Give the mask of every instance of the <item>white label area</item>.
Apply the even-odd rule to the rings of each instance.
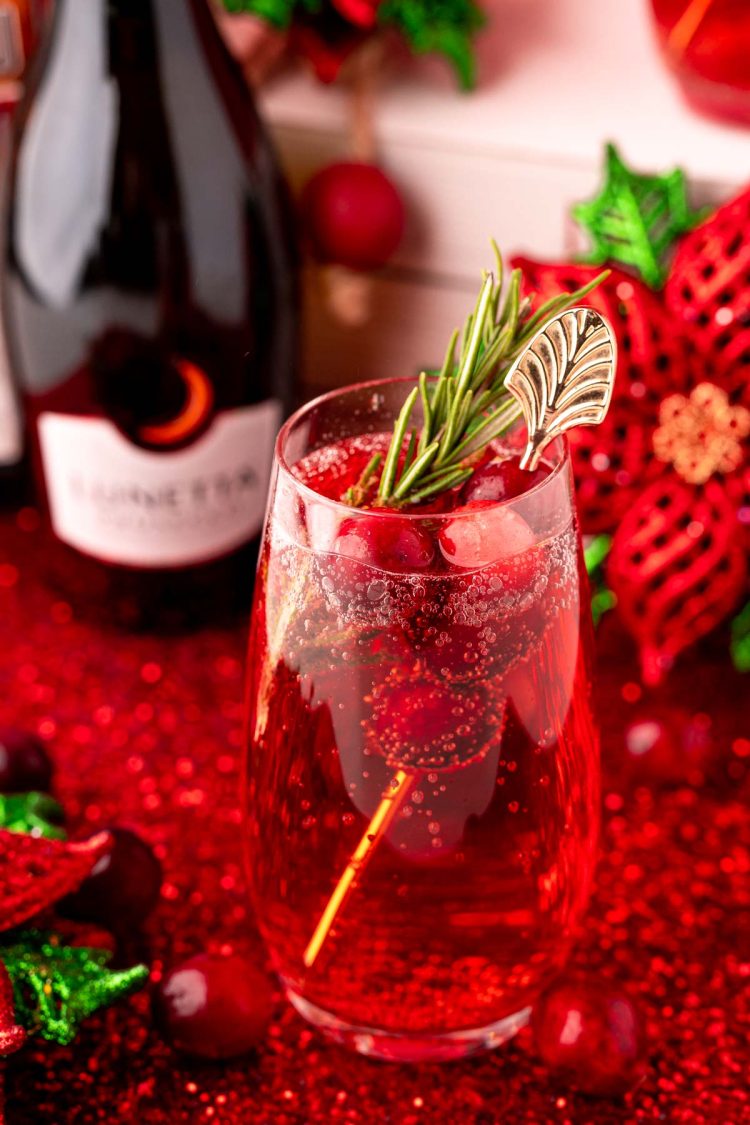
[[[62,541],[89,555],[111,563],[150,568],[188,565],[215,558],[249,541],[261,530],[274,440],[282,416],[279,402],[270,400],[259,405],[233,409],[219,414],[207,432],[189,447],[175,452],[154,453],[132,445],[109,420],[44,412],[38,420],[43,467],[53,529]]]

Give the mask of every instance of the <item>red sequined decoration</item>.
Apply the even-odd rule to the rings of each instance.
[[[0,929],[9,929],[22,923],[78,886],[89,873],[100,856],[108,850],[111,840],[109,832],[101,832],[83,842],[67,842],[7,832],[0,830],[0,903],[2,907],[0,918]]]
[[[622,521],[614,537],[607,567],[608,582],[617,596],[620,616],[640,643],[644,681],[657,683],[679,652],[719,624],[735,606],[748,580],[746,558],[736,533],[734,515],[723,488],[713,479],[702,487],[693,487],[671,473],[648,487]]]
[[[673,323],[656,295],[637,279],[615,268],[607,279],[581,302],[598,310],[613,326],[618,346],[618,367],[612,403],[608,416],[600,426],[573,431],[570,440],[578,489],[577,500],[583,531],[593,533],[612,530],[633,503],[645,484],[659,476],[663,468],[654,460],[650,434],[657,423],[660,404],[666,394],[688,389],[698,378],[693,349],[687,337],[675,332]],[[549,264],[518,257],[512,263],[523,270],[526,293],[538,304],[561,292],[571,292],[594,279],[602,270],[598,267]]]
[[[4,1057],[18,1050],[24,1043],[26,1039],[26,1031],[15,1022],[12,984],[6,970],[0,961],[0,1057]]]

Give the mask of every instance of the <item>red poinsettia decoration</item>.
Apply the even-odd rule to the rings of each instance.
[[[750,541],[750,189],[708,218],[679,242],[663,292],[654,292],[637,278],[617,268],[585,301],[609,318],[618,340],[619,362],[612,407],[603,426],[573,432],[571,442],[584,532],[609,532],[613,537],[607,572],[623,620],[639,642],[645,680],[656,683],[683,649],[710,631],[735,609],[747,590]],[[513,263],[523,269],[526,291],[541,300],[561,291],[571,291],[595,276],[596,267],[547,264],[520,257]]]

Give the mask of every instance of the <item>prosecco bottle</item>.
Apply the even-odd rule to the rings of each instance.
[[[37,40],[43,19],[44,0],[0,0],[0,215],[5,213],[8,179],[12,116],[22,92],[22,82],[30,54]],[[0,508],[13,507],[25,499],[28,473],[24,452],[22,414],[8,358],[2,320],[0,316]],[[0,223],[0,262],[3,258],[4,230]]]
[[[206,0],[57,0],[51,34],[22,106],[13,157],[3,304],[13,367],[22,385],[32,456],[51,531],[50,567],[77,609],[129,626],[167,628],[223,619],[248,598],[263,515],[274,437],[292,395],[296,355],[295,251],[284,185],[242,74],[224,47]]]

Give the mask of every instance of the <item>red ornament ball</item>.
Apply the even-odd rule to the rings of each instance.
[[[272,1012],[272,992],[268,979],[251,961],[241,955],[221,956],[200,954],[171,970],[161,981],[154,1000],[156,1021],[172,1046],[187,1054],[206,1059],[223,1060],[240,1056],[255,1048],[263,1037]]]
[[[624,1094],[637,1085],[645,1075],[645,1042],[638,1013],[631,999],[617,988],[593,977],[571,974],[556,981],[544,992],[533,1008],[532,1027],[538,1052],[544,1063],[552,1070],[566,1075],[574,1087],[584,1093],[596,1096],[616,1096]]]
[[[0,793],[48,792],[51,786],[53,771],[52,765],[43,744],[36,736],[26,731],[10,727],[2,727],[0,731]]]
[[[378,268],[387,262],[399,246],[405,226],[405,211],[401,197],[390,179],[378,167],[364,163],[347,162],[333,164],[321,170],[306,184],[301,201],[302,213],[307,233],[315,253],[321,260],[340,264],[355,270],[366,270]]]
[[[624,728],[623,762],[625,773],[632,782],[664,786],[703,783],[717,749],[710,717],[704,713],[693,714],[681,708],[665,706],[642,707]]]
[[[128,829],[114,827],[110,831],[113,841],[112,848],[99,859],[88,876],[77,890],[63,899],[58,908],[63,916],[74,920],[96,923],[118,934],[140,924],[158,902],[162,881],[161,865],[148,844]]]

